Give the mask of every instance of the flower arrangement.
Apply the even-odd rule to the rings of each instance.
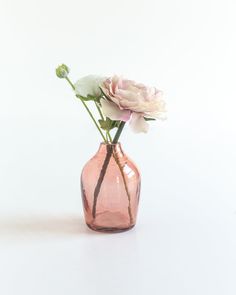
[[[92,75],[86,76],[80,79],[74,84],[71,81],[68,76],[69,72],[69,68],[63,64],[56,69],[56,75],[60,78],[64,78],[71,86],[76,96],[82,103],[102,137],[103,141],[107,143],[117,143],[126,122],[128,122],[132,130],[136,133],[144,132],[145,133],[148,131],[149,127],[148,121],[152,121],[158,119],[165,119],[166,110],[162,92],[154,87],[148,87],[140,83],[117,76],[109,77],[103,77]],[[97,109],[100,117],[97,121],[88,106],[88,102],[93,102]],[[113,129],[117,129],[116,135],[112,139],[111,132]]]
[[[56,75],[60,78],[65,79],[71,86],[76,96],[81,102],[88,113],[101,136],[103,141],[97,154],[87,163],[83,169],[81,177],[81,188],[86,222],[89,227],[95,230],[110,231],[114,232],[126,230],[132,228],[135,224],[139,199],[141,179],[138,169],[135,165],[123,152],[118,142],[124,127],[127,121],[134,133],[147,132],[149,128],[148,121],[165,118],[165,103],[162,97],[162,91],[158,90],[154,87],[149,87],[131,80],[125,79],[116,75],[112,77],[103,77],[91,75],[79,79],[76,83],[72,83],[68,76],[69,68],[63,64],[56,69]],[[99,118],[97,120],[88,104],[91,103],[95,105]],[[100,206],[97,204],[100,197]],[[113,130],[117,131],[112,135]]]

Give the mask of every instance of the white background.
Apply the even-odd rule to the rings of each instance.
[[[0,295],[7,295],[83,295],[97,294],[224,295],[236,295],[236,189],[235,185],[236,149],[236,93],[235,89],[236,49],[236,6],[234,0],[178,0],[136,0],[64,1],[0,0],[0,231]],[[71,78],[74,82],[81,76],[92,73],[105,75],[120,74],[135,80],[156,86],[164,91],[168,107],[168,122],[154,122],[148,135],[134,135],[127,127],[122,136],[123,149],[135,160],[142,172],[142,192],[138,223],[135,229],[129,232],[114,235],[94,233],[86,228],[83,221],[79,182],[80,172],[84,164],[96,151],[100,140],[99,135],[67,84],[55,76],[55,67],[62,62],[71,67]]]

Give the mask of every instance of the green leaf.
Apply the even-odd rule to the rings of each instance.
[[[112,121],[112,130],[114,128],[118,128],[120,123],[120,121]]]
[[[157,119],[151,118],[144,117],[145,121],[155,121]]]
[[[103,119],[98,120],[101,128],[104,130],[109,131],[119,126],[119,121],[112,121],[111,119],[107,118],[105,119],[107,120],[101,120]]]
[[[98,120],[100,125],[100,126],[103,130],[107,130],[107,122],[104,120],[100,119]]]

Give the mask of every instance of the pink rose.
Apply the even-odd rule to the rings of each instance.
[[[130,125],[134,132],[147,132],[149,127],[148,122],[143,118],[163,119],[163,115],[165,111],[165,103],[162,99],[162,92],[158,90],[154,87],[146,87],[145,85],[137,83],[134,81],[123,79],[117,76],[112,77],[107,79],[103,83],[101,87],[103,91],[107,98],[101,100],[102,109],[105,115],[106,116],[113,120],[130,121]]]

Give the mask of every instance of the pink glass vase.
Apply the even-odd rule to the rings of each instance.
[[[97,231],[112,232],[118,232],[130,229],[135,226],[139,201],[141,180],[139,171],[135,164],[126,156],[122,149],[120,144],[109,144],[101,143],[99,149],[95,155],[87,162],[82,171],[81,178],[81,190],[84,210],[85,220],[89,228]]]

